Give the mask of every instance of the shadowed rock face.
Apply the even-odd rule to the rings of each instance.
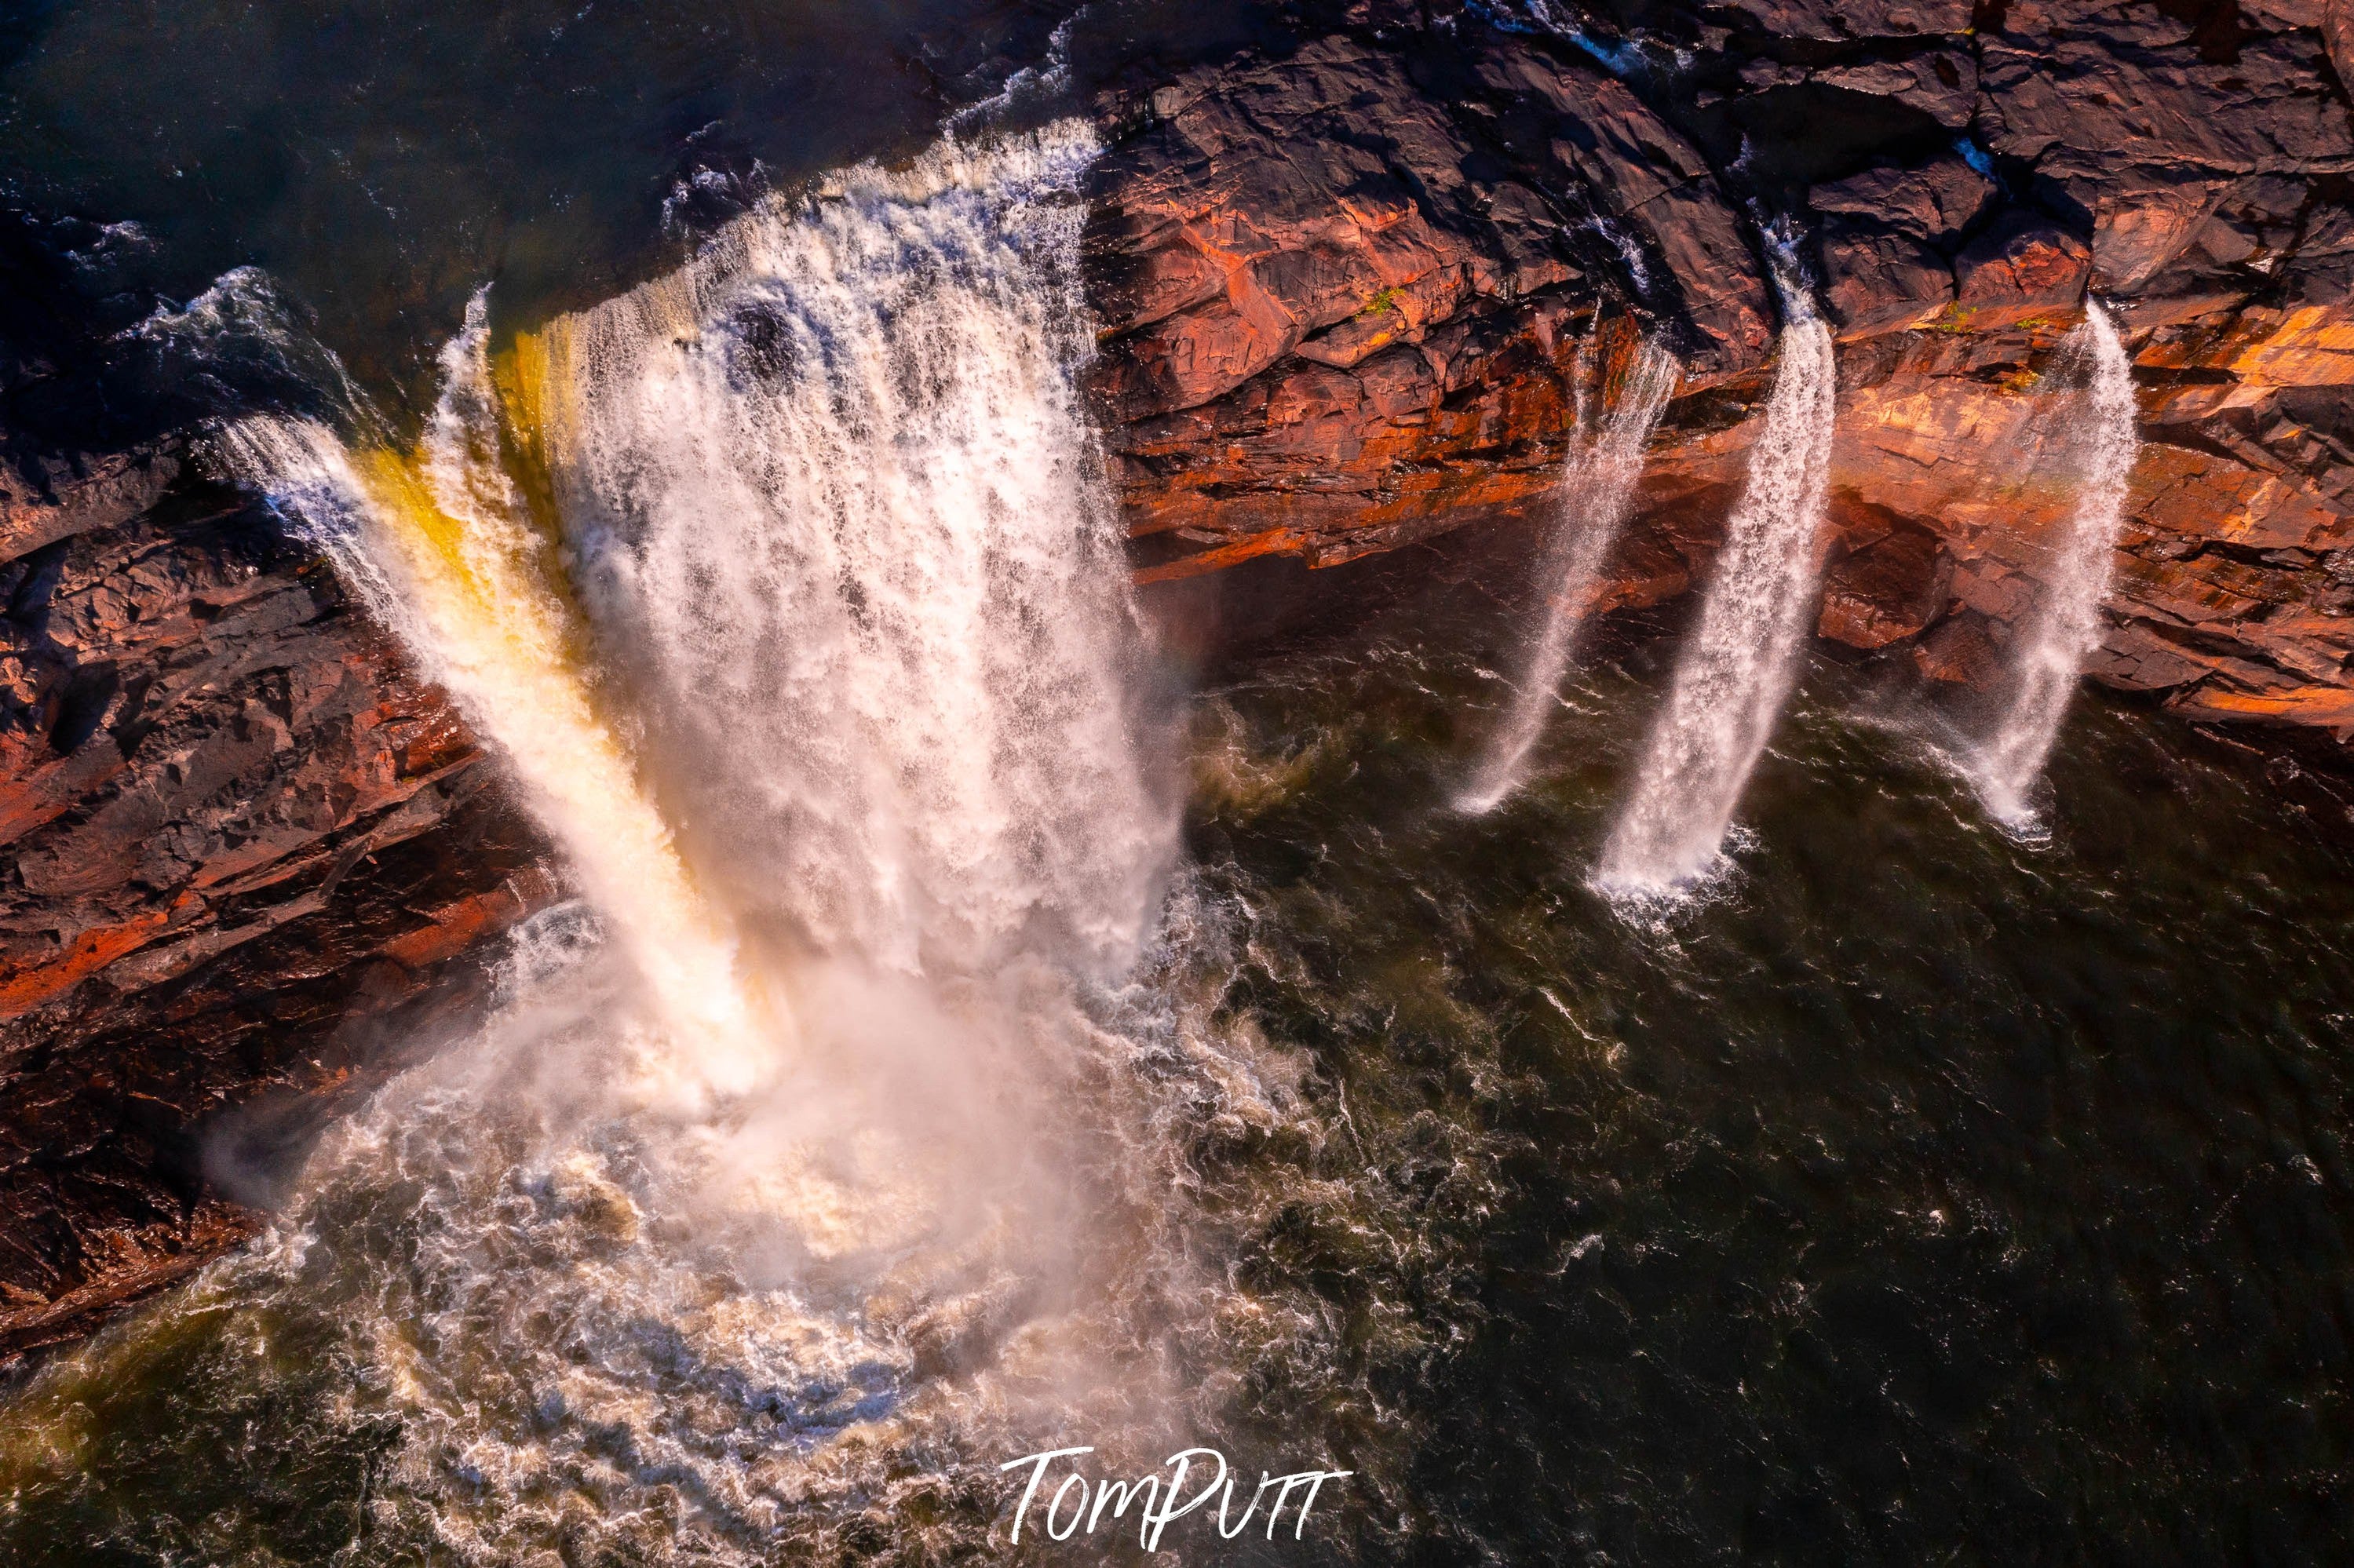
[[[283,371],[197,363],[136,330],[158,300],[139,280],[135,233],[0,210],[0,1374],[25,1351],[86,1332],[111,1308],[174,1279],[249,1233],[257,1216],[228,1192],[259,1192],[304,1126],[389,1068],[469,1000],[472,945],[559,895],[545,845],[440,693],[414,679],[394,641],[354,611],[328,567],[247,498],[200,478],[181,433],[197,419],[293,388]]]
[[[1584,12],[1567,0],[1363,0],[1282,8],[1258,46],[1176,68],[1124,64],[1097,100],[1112,144],[1098,166],[1088,250],[1105,349],[1094,375],[1143,583],[1197,576],[1272,554],[1325,567],[1464,525],[1548,514],[1583,342],[1606,364],[1638,320],[1670,334],[1689,366],[1605,591],[1604,609],[1671,600],[1705,575],[1757,428],[1777,325],[1757,223],[1787,214],[1843,339],[1822,636],[1912,662],[1926,683],[1979,687],[1999,677],[2009,630],[2036,600],[2069,488],[2032,461],[2051,445],[2044,371],[2092,287],[2118,303],[2136,359],[2145,439],[2096,675],[2205,721],[2266,720],[2354,736],[2354,140],[2342,86],[2354,58],[2354,0],[2141,5],[1756,0]],[[266,515],[184,471],[179,408],[142,424],[48,371],[73,348],[1,240],[0,477],[0,1358],[69,1336],[250,1233],[220,1150],[283,1140],[462,1015],[477,987],[476,944],[561,894],[549,853],[449,705]]]
[[[1641,316],[1676,340],[1691,370],[1664,425],[1606,607],[1653,604],[1686,590],[1712,555],[1756,429],[1776,323],[1759,261],[1761,217],[1791,218],[1842,337],[1834,533],[1820,632],[1862,650],[1915,644],[1931,680],[1978,685],[1999,675],[2010,627],[2032,604],[2072,493],[2051,469],[2050,358],[2093,289],[2120,306],[2135,355],[2145,438],[2097,675],[2201,719],[2289,722],[2354,739],[2354,132],[2342,84],[2349,7],[2287,0],[2253,6],[1917,4],[1644,8],[1649,33],[1559,0],[1485,6],[1361,5],[1295,49],[1240,56],[1105,101],[1114,132],[1093,231],[1107,350],[1097,375],[1143,583],[1166,581],[1278,553],[1323,567],[1469,523],[1543,513],[1561,456],[1575,348],[1600,318]]]
[[[270,519],[202,483],[173,480],[180,461],[169,448],[56,464],[42,487],[19,475],[0,517],[0,1358],[83,1330],[105,1308],[175,1277],[249,1231],[252,1217],[206,1180],[199,1135],[220,1112],[270,1098],[330,1100],[384,1065],[377,1038],[421,1037],[454,988],[431,986],[442,963],[555,895],[544,847],[438,692],[415,681],[388,639],[353,612],[323,565],[286,546]],[[398,1010],[401,1029],[370,1028]]]

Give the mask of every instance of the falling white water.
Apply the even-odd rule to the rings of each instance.
[[[1562,514],[1543,558],[1540,580],[1548,585],[1543,626],[1530,648],[1515,694],[1477,773],[1456,800],[1458,810],[1488,812],[1520,786],[1530,753],[1543,731],[1606,558],[1626,522],[1649,440],[1681,374],[1679,363],[1663,346],[1647,340],[1637,345],[1615,400],[1591,431],[1581,415],[1564,469]]]
[[[1172,812],[1148,784],[1128,691],[1139,640],[1110,510],[1072,376],[1092,342],[1077,277],[1077,184],[1096,144],[1076,123],[980,150],[948,142],[903,172],[861,166],[805,204],[771,201],[733,223],[685,270],[496,350],[480,300],[443,357],[444,392],[413,450],[276,418],[228,431],[224,451],[312,534],[504,757],[574,867],[583,898],[525,929],[492,1018],[332,1134],[242,1289],[339,1302],[349,1351],[400,1425],[388,1503],[460,1562],[525,1561],[559,1538],[587,1555],[757,1561],[831,1496],[854,1512],[901,1473],[1002,1458],[1041,1399],[1066,1418],[1098,1384],[1115,1404],[1154,1396],[1148,1333],[1106,1323],[1138,1278],[1182,1265],[1153,1239],[1175,1177],[1147,1121],[1184,1061],[1162,1044],[1150,1082],[1128,1076],[1145,1047],[1099,1021],[1108,981],[1135,963],[1173,840]]]
[[[2098,642],[2099,616],[2113,574],[2115,542],[2122,525],[2129,480],[2138,451],[2129,358],[2107,311],[2088,300],[2084,321],[2062,346],[2062,355],[2085,366],[2085,385],[2072,397],[2064,456],[2077,469],[2081,486],[2073,512],[2046,574],[2046,596],[2015,642],[2018,657],[2008,703],[1989,738],[1963,765],[1990,815],[2015,832],[2033,833],[2040,824],[2028,798],[2052,751],[2084,660]]]
[[[1119,539],[1069,371],[1087,342],[1074,261],[1082,212],[1066,196],[1094,143],[1068,129],[983,156],[949,144],[907,175],[860,171],[810,212],[772,205],[731,226],[705,255],[680,272],[547,329],[535,397],[558,507],[607,661],[634,689],[652,768],[730,905],[781,939],[903,969],[979,968],[1016,944],[1117,969],[1136,948],[1166,842],[1164,817],[1147,797],[1124,712],[1128,608]]]
[[[533,533],[482,440],[479,362],[483,336],[479,300],[464,331],[442,355],[447,385],[421,446],[421,462],[405,465],[381,451],[354,451],[319,423],[267,417],[247,419],[223,434],[231,461],[268,488],[280,510],[322,545],[376,613],[395,629],[429,674],[452,694],[473,726],[501,747],[536,815],[563,848],[592,905],[604,915],[674,1038],[636,1065],[648,1088],[673,1095],[740,1091],[753,1080],[782,1013],[760,1020],[738,976],[728,923],[700,896],[655,806],[640,787],[630,752],[595,701],[575,616],[556,585],[547,543]]]
[[[1836,408],[1834,340],[1793,268],[1776,270],[1787,318],[1780,341],[1780,365],[1766,405],[1764,425],[1695,626],[1684,647],[1666,708],[1655,724],[1629,800],[1605,848],[1595,885],[1615,897],[1643,901],[1678,895],[1711,875],[1722,864],[1722,844],[1749,776],[1768,740],[1795,680],[1813,607]]]

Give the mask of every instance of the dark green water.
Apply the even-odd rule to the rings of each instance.
[[[423,391],[434,348],[455,329],[467,296],[494,278],[502,310],[525,320],[613,294],[769,185],[789,187],[834,165],[927,143],[945,111],[993,93],[1010,73],[1040,58],[1068,5],[949,0],[770,0],[715,7],[568,0],[470,6],[341,0],[318,5],[91,0],[33,5],[0,26],[0,180],[21,199],[101,222],[135,222],[139,269],[154,286],[184,300],[234,266],[262,266],[366,382]]]
[[[103,315],[114,295],[186,300],[231,268],[257,265],[370,390],[430,400],[432,356],[485,281],[503,323],[525,324],[602,299],[680,259],[693,240],[766,189],[790,190],[845,163],[918,152],[950,114],[987,101],[1027,70],[1021,107],[1036,109],[1038,75],[1076,58],[1099,77],[1122,60],[1254,37],[1269,18],[1241,0],[776,0],[683,7],[613,0],[538,0],[481,5],[403,0],[35,0],[0,11],[0,203],[137,229],[49,240],[76,249],[77,308]]]
[[[2258,768],[2141,713],[2081,702],[2056,765],[2054,841],[2031,851],[1988,830],[1913,736],[1857,715],[1884,708],[1864,673],[1821,666],[1746,797],[1739,877],[1722,897],[1660,931],[1629,929],[1584,886],[1668,653],[1655,641],[1571,693],[1538,783],[1491,818],[1469,823],[1440,810],[1488,687],[1466,655],[1494,625],[1422,602],[1393,612],[1364,645],[1282,659],[1218,697],[1243,754],[1287,787],[1197,800],[1192,838],[1210,880],[1252,911],[1231,1002],[1307,1044],[1367,1138],[1366,1173],[1343,1179],[1387,1217],[1369,1229],[1305,1199],[1244,1245],[1250,1267],[1307,1282],[1367,1325],[1360,1392],[1416,1432],[1373,1536],[1405,1561],[2327,1562],[2348,1549],[2354,1179],[2347,1144],[2354,1075],[2354,888],[2342,806],[2285,807]],[[1359,1165],[1355,1143],[1309,1166],[1331,1175]]]
[[[1819,665],[1748,796],[1735,881],[1665,929],[1630,928],[1584,887],[1672,643],[1638,639],[1573,686],[1532,786],[1491,818],[1467,821],[1442,808],[1500,687],[1481,674],[1506,627],[1477,586],[1432,588],[1361,625],[1260,657],[1199,699],[1184,895],[1197,924],[1156,980],[1298,1064],[1297,1094],[1281,1118],[1238,1123],[1206,1109],[1187,1133],[1199,1219],[1184,1245],[1258,1315],[1251,1326],[1176,1337],[1177,1357],[1215,1395],[1192,1413],[1238,1455],[1318,1453],[1358,1472],[1333,1515],[1226,1561],[1344,1563],[2329,1563],[2349,1541],[2349,1089],[2354,1089],[2354,856],[2343,811],[2323,789],[2285,792],[2251,759],[2137,711],[2082,702],[2054,769],[2053,841],[2029,850],[1985,828],[1866,671]],[[70,1441],[0,1476],[0,1542],[23,1562],[462,1562],[387,1499],[402,1419],[381,1365],[355,1355],[316,1257],[302,1291],[240,1302],[233,1274],[202,1305],[164,1304],[19,1395],[18,1411]],[[940,1514],[868,1499],[865,1531],[774,1544],[776,1560],[922,1560],[976,1550],[1003,1492],[968,1475]],[[324,1251],[418,1244],[335,1238],[392,1213],[346,1192],[308,1216]],[[706,1561],[608,1546],[565,1562]]]

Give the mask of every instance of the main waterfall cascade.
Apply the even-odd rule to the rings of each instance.
[[[494,351],[482,299],[443,355],[444,391],[413,451],[290,418],[253,418],[225,433],[222,451],[316,539],[503,755],[573,866],[581,897],[522,929],[494,1017],[329,1135],[273,1235],[194,1295],[340,1301],[345,1348],[400,1422],[397,1524],[473,1561],[510,1561],[555,1538],[748,1561],[840,1520],[811,1502],[886,1489],[896,1450],[923,1444],[931,1472],[1015,1455],[1040,1412],[1119,1452],[1124,1411],[1156,1409],[1155,1445],[1187,1399],[1148,1352],[1218,1292],[1172,1282],[1171,1102],[1267,1123],[1285,1071],[1263,1045],[1230,1058],[1129,985],[1173,852],[1173,812],[1148,779],[1131,694],[1140,641],[1073,370],[1090,344],[1076,263],[1090,132],[1067,124],[981,150],[947,142],[904,172],[856,168],[804,206],[774,201],[737,220],[684,270]],[[1119,1317],[1156,1301],[1153,1334]]]
[[[1081,209],[1066,196],[1094,143],[1066,131],[1013,155],[943,152],[921,192],[853,188],[805,217],[774,207],[738,221],[686,269],[551,327],[519,353],[517,375],[588,607],[648,726],[647,749],[730,901],[764,931],[906,970],[985,966],[1013,944],[1044,945],[1115,972],[1132,959],[1169,847],[1166,814],[1149,799],[1126,722],[1130,638],[1119,536],[1067,370],[1090,342],[1075,266]]]
[[[1795,683],[1809,627],[1819,568],[1819,548],[1836,412],[1836,375],[1833,337],[1793,265],[1776,269],[1787,317],[1780,342],[1780,365],[1767,401],[1764,424],[1695,625],[1686,641],[1665,709],[1656,721],[1627,804],[1606,845],[1595,882],[1606,894],[1644,901],[1674,895],[1708,877],[1722,863],[1722,845],[1745,785]]]
[[[2131,474],[2138,450],[2130,361],[2111,316],[2097,302],[2087,301],[2084,321],[2062,345],[2062,364],[2084,378],[2068,396],[2061,457],[2082,488],[2046,575],[2046,596],[2018,637],[2012,684],[2003,711],[1984,744],[1963,757],[1960,766],[1995,821],[2015,832],[2033,833],[2041,824],[2028,797],[2045,768],[2086,658],[2098,644],[2100,608],[2107,596]]]
[[[1663,345],[1647,339],[1637,344],[1601,418],[1588,430],[1581,395],[1578,424],[1564,468],[1562,512],[1538,568],[1538,580],[1546,586],[1543,628],[1531,643],[1515,693],[1476,773],[1457,800],[1458,809],[1474,814],[1490,810],[1519,787],[1575,648],[1576,635],[1591,608],[1601,570],[1628,518],[1648,447],[1681,372],[1680,363]]]

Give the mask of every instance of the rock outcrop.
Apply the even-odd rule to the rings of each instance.
[[[545,842],[497,783],[497,770],[436,690],[417,681],[394,641],[355,611],[328,567],[249,498],[203,479],[186,434],[205,418],[301,392],[302,374],[253,333],[221,350],[151,328],[175,315],[142,277],[154,248],[136,228],[0,209],[0,1376],[27,1351],[82,1333],[113,1307],[179,1277],[249,1232],[278,1146],[399,1060],[399,1046],[432,1039],[436,1012],[465,1003],[474,943],[558,894]]]
[[[1840,418],[1822,635],[1863,650],[1905,646],[1931,681],[1984,684],[2018,616],[2031,607],[2070,493],[2052,471],[2051,359],[2092,290],[2119,307],[2134,354],[2146,436],[2095,676],[2203,721],[2289,723],[2354,739],[2354,129],[2343,84],[2346,8],[2289,0],[2253,6],[1774,4],[1646,9],[1650,34],[1548,0],[1517,5],[1356,5],[1323,29],[1103,100],[1113,135],[1093,233],[1106,350],[1097,376],[1144,584],[1286,554],[1322,567],[1481,520],[1541,514],[1557,471],[1578,347],[1601,319],[1633,314],[1674,339],[1690,369],[1661,432],[1606,604],[1655,604],[1686,590],[1704,568],[1758,424],[1776,314],[1762,264],[1778,216],[1841,329]]]
[[[253,1219],[205,1168],[199,1136],[226,1112],[270,1099],[329,1102],[385,1065],[378,1041],[419,1035],[443,963],[554,895],[544,843],[498,787],[482,752],[438,693],[415,680],[389,639],[352,610],[330,573],[243,499],[186,477],[169,446],[14,472],[0,498],[0,1359],[80,1330],[107,1308],[170,1280],[245,1234]],[[400,1008],[402,1027],[370,1028]]]
[[[1606,268],[1622,269],[1688,323],[1696,366],[1723,373],[1758,364],[1772,342],[1767,291],[1727,198],[1693,147],[1610,76],[1518,46],[1442,58],[1443,83],[1418,83],[1407,57],[1339,36],[1308,42],[1288,57],[1198,69],[1126,109],[1144,116],[1106,162],[1094,227],[1099,308],[1108,329],[1100,389],[1116,422],[1115,450],[1147,583],[1281,551],[1325,567],[1528,503],[1552,487],[1569,404],[1563,373]]]

